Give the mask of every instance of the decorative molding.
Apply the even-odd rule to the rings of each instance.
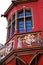
[[[20,3],[24,4],[22,3],[28,3],[37,1],[39,0],[15,0],[17,1],[12,1],[11,5],[9,7],[5,12],[5,13],[0,16],[8,17],[7,16],[7,15],[11,9],[17,5],[18,4],[22,4]]]
[[[43,54],[43,50],[42,52],[40,52],[34,55],[34,56],[31,60],[29,64],[30,65],[31,65],[31,64],[34,60],[35,58],[39,56],[39,54]],[[37,59],[37,61],[38,61],[38,60]]]
[[[7,43],[6,41],[5,45],[12,39],[14,39],[14,36],[18,36],[16,37],[24,35],[33,34],[35,35],[39,33],[42,33],[42,31],[34,31],[36,32],[32,32],[22,33],[16,33],[18,34],[14,33],[9,39],[8,41],[7,39]]]
[[[9,63],[13,59],[20,56],[29,55],[32,54],[35,55],[31,61],[34,59],[34,57],[36,57],[38,54],[43,54],[43,46],[40,47],[33,47],[33,48],[24,48],[24,49],[17,49],[17,50],[14,50],[10,53],[3,60],[1,60],[1,63],[3,64],[5,62],[6,64]],[[36,54],[36,55],[35,54]],[[31,63],[31,62],[30,63]]]
[[[27,65],[27,63],[23,60],[20,58],[18,57],[16,58],[24,64]]]

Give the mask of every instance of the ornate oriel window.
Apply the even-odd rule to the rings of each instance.
[[[19,33],[25,32],[24,31],[26,28],[26,32],[31,32],[32,30],[33,25],[32,18],[32,13],[31,9],[25,8],[25,7],[15,12],[11,17],[11,19],[8,24],[8,29],[10,29],[9,32],[10,32],[9,35],[10,37],[10,35],[15,33],[15,32],[17,29]]]

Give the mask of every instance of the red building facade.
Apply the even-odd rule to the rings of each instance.
[[[4,47],[6,51],[5,52],[5,57],[6,58],[2,59],[2,63],[1,61],[2,65],[4,64],[7,65],[43,65],[43,60],[42,62],[43,58],[43,21],[42,23],[43,19],[43,0],[28,0],[30,1],[26,0],[15,0],[17,1],[13,0],[12,1],[12,3],[4,14],[4,15],[1,16],[7,17],[6,18],[8,22],[7,33],[7,39],[5,45],[5,47]]]

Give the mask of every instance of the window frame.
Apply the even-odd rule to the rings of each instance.
[[[21,8],[23,9],[16,11],[19,12],[25,8],[25,9],[26,10],[30,10],[31,11],[31,15],[29,16],[26,16],[26,15],[22,17],[17,17],[17,19],[24,19],[25,17],[25,23],[26,23],[26,18],[29,18],[30,17],[32,22],[32,28],[34,28],[34,27],[33,23],[34,25],[33,21],[33,17],[32,19],[33,15],[32,12],[32,8],[28,8],[24,7],[24,8]],[[26,13],[27,12],[25,12],[25,13]],[[27,31],[26,30],[26,32],[27,32]],[[19,33],[20,33],[20,32],[19,31]],[[21,31],[21,33],[22,33],[22,32]],[[26,24],[25,24],[25,25],[26,25]]]
[[[32,21],[32,28],[34,28],[34,24],[33,17],[33,9],[31,8],[24,7],[16,11],[17,12],[17,16],[15,15],[15,11],[12,15],[12,16],[16,16],[16,19],[14,18],[12,21],[12,26],[15,21],[16,20],[17,20],[18,23],[18,20],[23,19],[25,22],[25,27],[26,25],[26,18],[29,18],[30,17]],[[29,9],[31,11],[31,15],[30,16],[26,16],[24,12],[24,17],[23,15],[23,17],[17,17],[18,16],[18,12],[22,11],[25,12],[22,10],[24,9],[28,11]],[[11,22],[8,26],[8,30],[11,25]],[[18,27],[17,23],[16,26]],[[8,19],[11,20],[11,19],[12,18]],[[19,30],[18,32],[20,33]],[[18,29],[18,28],[17,27],[17,29]],[[15,31],[14,30],[14,32],[15,32]],[[26,32],[27,32],[27,31],[26,30]],[[21,33],[22,33],[22,32],[21,31]],[[14,34],[14,33],[13,32],[13,34]],[[9,33],[9,35],[10,35],[10,34]]]

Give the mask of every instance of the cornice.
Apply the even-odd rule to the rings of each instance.
[[[7,16],[8,14],[12,8],[19,4],[23,3],[27,3],[39,1],[37,0],[15,0],[17,1],[13,0],[12,1],[12,3],[11,4],[5,12],[5,13],[0,16],[8,17]]]

